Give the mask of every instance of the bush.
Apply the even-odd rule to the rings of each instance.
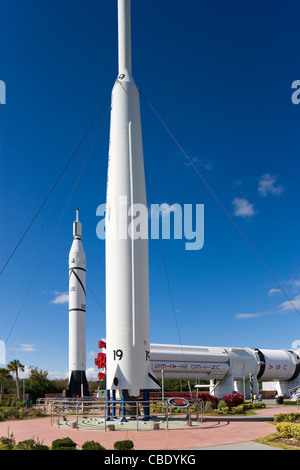
[[[51,446],[52,450],[76,450],[76,448],[77,444],[71,439],[68,437],[65,438],[57,439],[53,441]]]
[[[240,393],[235,393],[233,394],[224,396],[223,398],[230,411],[232,407],[236,407],[244,403],[244,398],[242,394]]]
[[[212,402],[211,401],[207,401],[205,404],[205,412],[211,412],[214,408],[214,406]]]
[[[213,408],[217,408],[219,401],[220,400],[216,397],[212,395],[207,392],[203,392],[199,394],[198,397],[199,398],[205,403],[210,402],[213,404]]]
[[[236,414],[245,414],[246,409],[245,408],[244,404],[242,404],[235,407],[232,407],[231,411]]]
[[[34,440],[35,439],[26,439],[28,440],[21,441],[16,445],[14,446],[12,450],[34,450],[35,444],[36,444]]]
[[[32,438],[33,439],[28,439],[20,442],[17,444],[13,446],[12,450],[49,450],[49,447],[39,442],[39,439],[37,442]]]
[[[92,440],[93,441],[86,441],[82,446],[82,450],[107,450],[97,442]]]
[[[0,450],[12,450],[12,449],[16,443],[15,444],[15,440],[13,434],[11,434],[10,437],[1,437],[0,440]]]
[[[253,405],[253,407],[258,409],[259,408],[266,408],[266,404],[262,402],[255,402]]]
[[[49,447],[40,443],[36,443],[36,444],[33,450],[49,450]]]
[[[114,444],[114,450],[133,450],[134,446],[134,444],[132,440],[124,440],[120,441],[116,441]]]
[[[13,413],[13,418],[18,419],[20,419],[21,415],[19,411],[20,410],[14,410]]]
[[[220,400],[218,404],[218,411],[223,412],[224,410],[227,406],[225,401],[224,400]]]
[[[300,422],[300,413],[279,413],[279,414],[274,416],[274,422]]]
[[[300,441],[300,424],[298,423],[285,422],[281,422],[276,424],[276,430],[280,437],[287,439],[295,439]]]

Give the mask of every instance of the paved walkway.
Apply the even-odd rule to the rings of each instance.
[[[184,427],[180,429],[141,431],[96,431],[69,429],[62,429],[51,425],[50,418],[41,418],[31,420],[0,422],[0,436],[6,436],[12,432],[17,442],[34,437],[45,444],[50,446],[53,440],[64,437],[69,437],[77,443],[79,450],[85,441],[92,440],[99,442],[107,449],[113,449],[114,442],[118,440],[131,439],[134,443],[135,450],[193,450],[197,449],[201,450],[238,449],[253,449],[270,450],[275,448],[258,445],[249,441],[274,433],[275,429],[274,425],[260,419],[254,419],[250,417],[229,418],[207,417],[204,424],[191,427]],[[262,418],[266,416],[271,417],[278,413],[295,411],[295,407],[279,407],[257,410],[257,414]]]

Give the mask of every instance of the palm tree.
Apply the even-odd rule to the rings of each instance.
[[[4,392],[4,384],[5,380],[7,380],[10,376],[9,372],[8,370],[4,368],[0,368],[0,401],[2,401]]]
[[[7,368],[9,372],[15,373],[16,377],[16,384],[17,392],[17,396],[20,400],[20,386],[18,373],[19,371],[24,372],[25,366],[22,365],[19,360],[14,360],[7,364]]]

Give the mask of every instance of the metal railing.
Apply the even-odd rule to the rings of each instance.
[[[204,411],[204,402],[201,400],[192,400],[186,408],[179,409],[171,405],[166,401],[164,402],[152,400],[147,401],[143,400],[132,400],[128,401],[116,400],[93,400],[81,398],[82,399],[60,399],[46,399],[40,401],[40,405],[45,406],[50,409],[51,425],[61,426],[62,422],[69,422],[71,427],[78,430],[82,427],[80,420],[87,419],[96,419],[96,423],[106,431],[114,428],[114,424],[119,424],[121,421],[136,422],[136,430],[139,430],[144,423],[151,422],[153,430],[161,428],[160,423],[164,423],[163,429],[170,429],[173,420],[180,420],[187,426],[192,426],[194,422],[203,424],[205,416]]]

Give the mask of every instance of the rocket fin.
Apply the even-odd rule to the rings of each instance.
[[[159,382],[153,373],[153,372],[150,366],[149,367],[148,375],[149,379],[149,389],[161,389]]]

